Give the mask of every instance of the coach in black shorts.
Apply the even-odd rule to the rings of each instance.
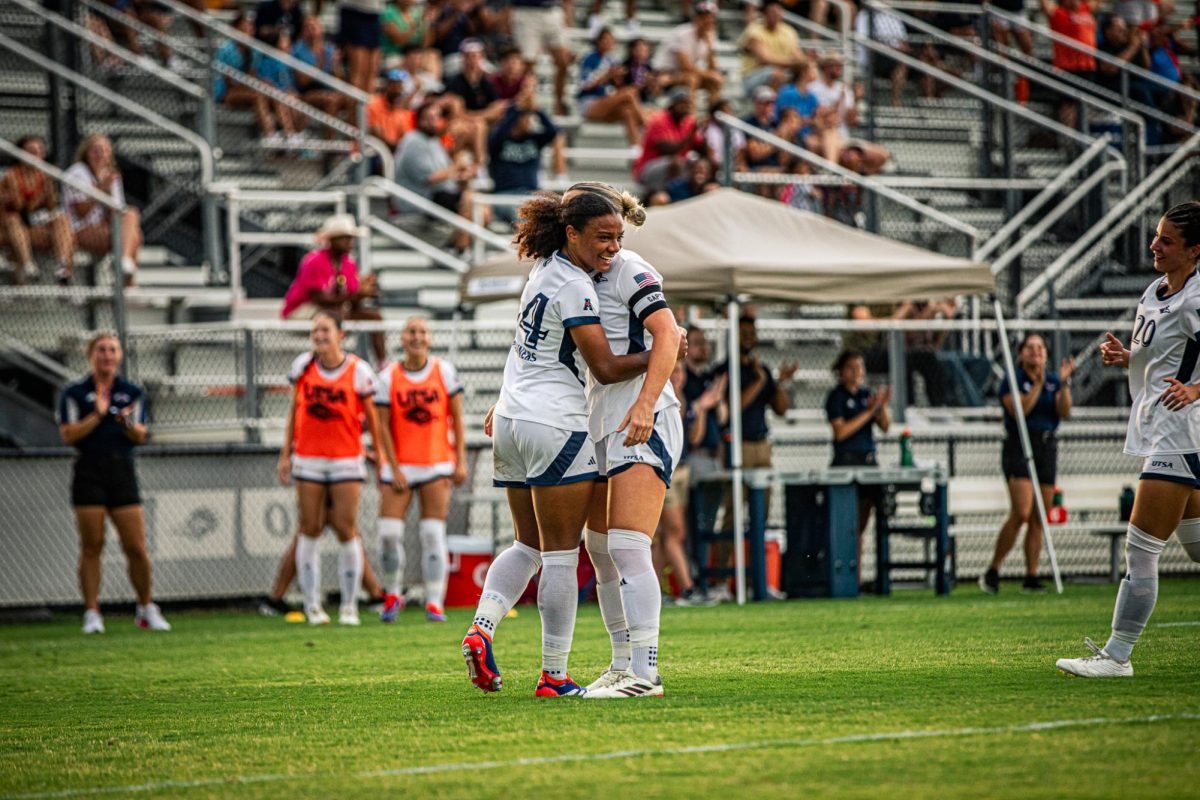
[[[65,388],[59,401],[58,420],[63,441],[77,450],[70,493],[81,540],[79,576],[85,607],[83,633],[104,633],[98,600],[106,515],[112,519],[128,562],[130,579],[137,595],[136,625],[145,629],[171,630],[151,596],[151,567],[145,540],[145,525],[133,458],[133,447],[146,441],[144,390],[118,375],[122,357],[120,343],[113,334],[104,333],[93,337],[86,348],[92,374]]]

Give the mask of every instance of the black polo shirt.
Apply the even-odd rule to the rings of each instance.
[[[88,436],[74,444],[81,457],[107,457],[116,456],[131,457],[135,444],[125,435],[125,429],[117,422],[117,415],[132,405],[133,409],[131,421],[144,424],[147,418],[144,391],[138,386],[117,376],[112,386],[109,413]],[[96,405],[95,384],[93,376],[89,375],[83,379],[66,387],[60,396],[57,415],[58,424],[77,423],[95,411]]]
[[[827,396],[825,404],[826,417],[831,423],[837,419],[850,420],[865,410],[874,394],[867,388],[861,385],[853,394],[839,384]],[[860,454],[877,452],[873,436],[874,419],[845,440],[833,442],[834,456],[850,453]]]

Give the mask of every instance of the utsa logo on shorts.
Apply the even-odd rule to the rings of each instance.
[[[345,405],[347,401],[347,393],[341,388],[304,383],[302,387],[307,413],[316,419],[323,421],[334,420],[341,415],[330,406]]]

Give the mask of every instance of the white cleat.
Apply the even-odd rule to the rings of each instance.
[[[338,621],[340,625],[347,626],[361,626],[358,609],[355,607],[345,607],[340,610]]]
[[[621,678],[625,674],[624,671],[614,669],[610,666],[594,681],[586,687],[588,693],[601,689],[607,688]]]
[[[82,633],[87,634],[101,634],[105,633],[105,627],[103,619],[99,611],[92,609],[86,609],[83,619]]]
[[[614,677],[608,680],[607,685],[593,691],[591,686],[582,697],[596,699],[610,699],[640,697],[662,697],[664,692],[660,675],[655,677],[653,681],[642,678],[631,671],[614,672]],[[606,676],[602,675],[598,682]]]
[[[161,631],[171,631],[171,626],[165,619],[158,605],[154,603],[150,603],[144,606],[138,606],[136,611],[135,622],[138,627],[146,630]]]
[[[1118,662],[1110,656],[1101,648],[1096,646],[1090,638],[1085,638],[1085,644],[1092,651],[1093,655],[1089,657],[1072,659],[1058,659],[1056,663],[1057,668],[1067,674],[1080,677],[1093,678],[1120,677],[1131,677],[1134,673],[1130,662]]]
[[[317,607],[307,608],[305,611],[306,618],[309,625],[314,626],[329,625],[331,622],[330,618],[322,608],[318,606]]]

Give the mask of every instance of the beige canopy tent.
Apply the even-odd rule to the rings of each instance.
[[[681,301],[728,301],[730,319],[737,319],[739,303],[747,298],[802,303],[869,303],[938,296],[992,294],[995,287],[989,264],[946,256],[870,233],[748,193],[725,188],[665,207],[650,209],[645,227],[626,230],[625,246],[641,255],[663,275],[667,297]],[[470,269],[462,279],[462,298],[469,303],[519,296],[531,265],[509,252]],[[744,602],[742,530],[741,415],[731,416],[735,549],[738,602]],[[1021,404],[1015,402],[1027,463],[1036,481]],[[1001,336],[1010,386],[1018,386],[1006,336]],[[729,387],[732,406],[741,393],[739,371],[731,370]],[[739,352],[737,325],[730,325],[728,352]],[[1055,576],[1059,582],[1053,545],[1046,536]],[[1003,332],[1003,321],[998,301],[994,307]],[[1043,520],[1046,516],[1039,493],[1035,493]]]

